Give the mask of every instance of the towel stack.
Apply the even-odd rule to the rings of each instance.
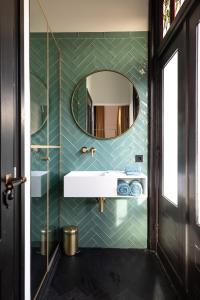
[[[141,172],[141,166],[137,163],[138,164],[133,164],[126,167],[125,170],[126,175],[139,175]]]
[[[128,196],[139,197],[143,193],[143,189],[142,185],[138,180],[134,180],[129,183],[124,180],[119,180],[118,182],[117,191],[118,195],[124,196]]]
[[[130,195],[130,191],[131,193],[129,183],[124,180],[120,180],[118,181],[117,192],[118,194],[123,196],[127,196]]]
[[[133,180],[130,184],[129,187],[130,185],[130,195],[135,197],[139,197],[143,192],[142,184],[138,181],[137,180]]]

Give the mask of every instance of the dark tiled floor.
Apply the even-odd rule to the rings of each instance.
[[[59,263],[50,287],[47,291],[45,299],[52,300],[139,300],[173,300],[178,298],[168,280],[161,269],[159,261],[154,254],[147,251],[141,250],[97,249],[81,249],[81,252],[75,257],[67,257],[63,255]]]
[[[32,299],[34,295],[35,295],[45,273],[46,273],[47,265],[47,257],[40,254],[40,248],[38,247],[32,247],[31,252],[31,284],[32,288],[31,291]]]

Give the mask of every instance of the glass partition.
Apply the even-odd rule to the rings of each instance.
[[[36,299],[42,282],[48,271],[48,267],[58,245],[59,237],[59,210],[60,188],[59,172],[60,154],[60,57],[58,47],[38,0],[31,0],[30,3],[30,90],[31,112],[31,292],[32,298]]]
[[[49,65],[49,113],[48,132],[49,130],[48,138],[49,144],[48,155],[50,159],[48,162],[49,178],[49,187],[48,210],[49,237],[48,242],[48,261],[49,263],[55,250],[58,244],[59,236],[59,203],[60,191],[59,184],[60,186],[59,174],[60,152],[59,148],[51,148],[52,145],[60,145],[60,59],[59,50],[53,35],[49,30],[49,45],[48,49]]]
[[[45,275],[47,270],[47,217],[47,206],[48,172],[48,164],[46,158],[48,154],[45,146],[48,142],[47,125],[48,97],[48,69],[47,65],[48,35],[48,25],[37,0],[31,0],[30,3],[30,90],[31,112],[31,185],[31,294],[33,298],[36,294],[41,282]],[[37,28],[35,28],[35,18],[37,18]]]

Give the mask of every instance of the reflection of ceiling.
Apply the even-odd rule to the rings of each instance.
[[[40,3],[36,0],[30,0],[30,31],[33,32],[46,32],[47,30],[47,23],[45,19],[44,15],[41,9],[41,8],[38,3]]]
[[[123,31],[146,31],[148,28],[148,0],[41,0],[41,2],[46,11],[49,23],[54,32],[100,32]],[[31,5],[36,8],[31,13],[31,31],[43,31],[41,19],[37,20],[36,5]],[[30,2],[34,2],[37,0],[30,0]]]
[[[125,77],[120,74],[114,72],[106,71],[102,71],[93,74],[87,77],[87,88],[92,99],[94,105],[105,105],[109,106],[118,105],[128,105],[131,103],[132,97],[133,86],[129,80]]]

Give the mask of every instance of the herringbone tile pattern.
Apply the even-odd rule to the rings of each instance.
[[[73,108],[72,108],[75,115],[75,117],[79,124],[81,128],[85,129],[86,131],[86,121],[87,111],[87,107],[85,103],[85,98],[86,100],[87,94],[86,82],[84,79],[80,85],[79,84],[78,92],[76,92],[73,96],[74,99],[73,104],[74,102]]]
[[[31,144],[50,145],[59,145],[60,139],[60,133],[59,129],[60,125],[59,112],[59,102],[60,98],[59,83],[59,59],[58,52],[53,39],[50,35],[48,40],[49,46],[48,58],[49,64],[49,93],[47,93],[47,97],[49,96],[49,116],[47,121],[41,130],[33,135],[31,137]],[[49,208],[49,225],[55,234],[55,240],[57,237],[57,233],[59,225],[59,206],[60,194],[59,183],[60,185],[59,174],[60,152],[58,149],[50,149],[49,152],[45,149],[40,149],[38,153],[32,152],[31,157],[31,166],[32,170],[49,170],[49,185],[50,187],[48,204]],[[47,37],[45,34],[33,33],[30,39],[30,65],[31,73],[41,80],[47,87]],[[47,226],[47,195],[45,195],[41,198],[32,198],[31,208],[32,220],[32,241],[36,242],[40,241],[40,231]],[[49,155],[51,159],[48,163],[40,158]],[[47,133],[47,122],[49,123],[49,137]],[[33,88],[31,92],[35,92]],[[47,105],[47,98],[46,102]]]
[[[62,147],[61,160],[61,177],[71,170],[106,170],[119,169],[123,170],[126,165],[132,163],[136,154],[144,154],[144,162],[142,165],[142,172],[147,173],[147,132],[148,121],[147,114],[148,110],[147,103],[147,32],[138,32],[136,33],[73,33],[69,34],[65,33],[55,35],[61,50],[62,66],[61,64],[61,98],[62,102],[61,117],[61,143]],[[133,127],[124,135],[115,139],[102,141],[89,137],[77,127],[72,117],[70,105],[72,93],[79,80],[94,71],[104,69],[115,70],[127,76],[134,84],[138,92],[140,99],[140,113]],[[68,224],[74,224],[79,226],[80,234],[80,246],[87,247],[145,248],[147,236],[147,214],[146,201],[140,203],[131,199],[127,200],[121,200],[107,199],[106,206],[104,214],[99,214],[95,199],[70,199],[66,198],[61,200],[61,226]],[[98,150],[93,159],[90,155],[84,156],[80,153],[81,147],[85,145],[89,147],[93,146]]]
[[[62,147],[61,160],[61,177],[69,171],[74,170],[96,170],[123,169],[128,164],[134,161],[135,154],[144,154],[144,161],[142,168],[145,174],[147,170],[147,73],[147,33],[134,33],[62,34],[57,34],[56,37],[60,47],[62,60],[61,87],[62,111],[61,120],[61,143]],[[71,96],[75,86],[81,78],[88,74],[101,69],[116,70],[127,76],[134,84],[140,96],[140,114],[133,127],[124,135],[116,139],[101,141],[96,140],[84,134],[76,125],[72,118],[70,106]],[[146,200],[142,203],[129,199],[107,199],[104,215],[99,214],[95,199],[61,199],[61,226],[68,224],[74,224],[79,226],[80,235],[80,246],[91,247],[141,248],[146,247],[147,227],[147,215]],[[56,64],[56,54],[52,48],[49,60],[55,62],[50,64],[50,140],[51,144],[58,144],[59,136],[59,115],[57,106],[58,96],[58,85],[59,75]],[[58,154],[57,150],[52,150],[50,166],[51,171],[50,184],[51,188],[50,199],[50,223],[53,227],[57,220],[57,214],[58,210],[57,201],[59,194],[57,187]],[[36,35],[31,44],[31,64],[32,72],[37,72],[45,80],[45,68],[38,59],[44,60],[45,54],[45,43],[44,36]],[[40,237],[35,232],[43,225],[45,212],[40,201],[35,201],[32,208],[34,210],[32,222],[37,225],[34,234],[35,241]],[[80,154],[80,149],[83,145],[97,147],[97,152],[94,158]],[[40,161],[37,156],[44,155],[45,150],[40,152],[32,154],[33,170],[41,168]],[[33,136],[33,143],[42,144],[46,131],[45,125],[38,135]],[[42,170],[47,167],[43,165]]]

